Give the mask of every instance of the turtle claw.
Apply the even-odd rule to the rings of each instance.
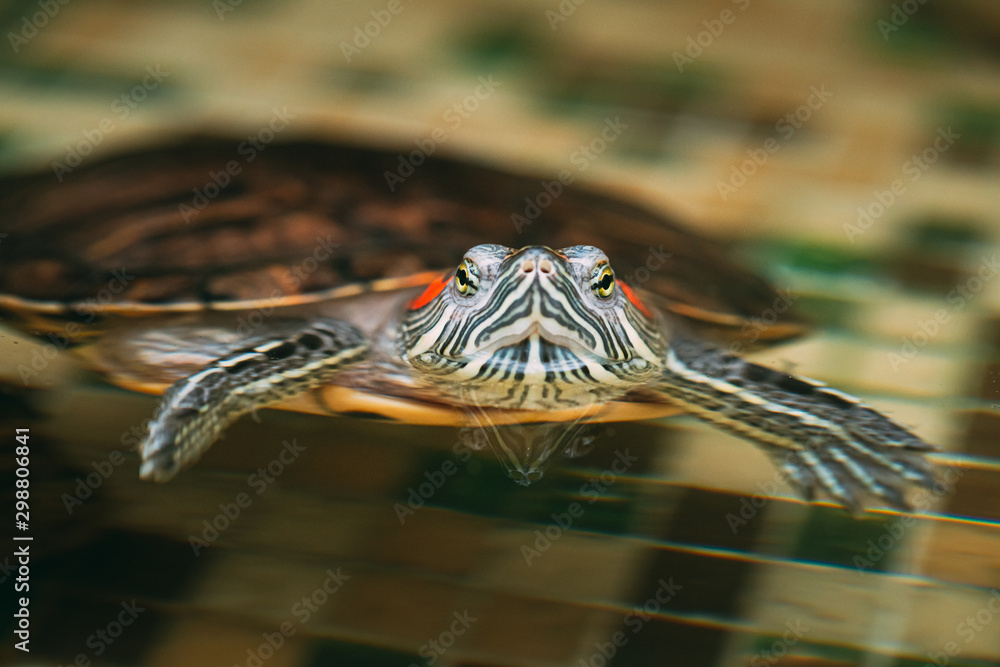
[[[217,433],[214,428],[208,432],[208,438],[201,437],[202,415],[203,410],[187,407],[178,407],[169,400],[173,396],[168,392],[154,420],[150,425],[149,434],[140,447],[140,451],[142,462],[140,466],[140,479],[158,482],[166,482],[173,478],[182,468],[198,459],[214,440]]]
[[[179,470],[179,466],[169,453],[165,452],[158,452],[151,455],[144,454],[144,459],[141,464],[139,473],[140,479],[145,481],[162,482],[166,482],[173,478]]]

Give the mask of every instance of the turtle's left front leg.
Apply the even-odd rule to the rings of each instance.
[[[363,334],[349,323],[328,319],[315,319],[293,328],[281,327],[282,335],[255,345],[235,350],[211,362],[192,375],[177,382],[165,392],[149,429],[149,434],[140,447],[141,459],[140,476],[145,479],[163,482],[169,480],[183,467],[196,461],[231,423],[248,412],[287,399],[326,382],[333,376],[366,357],[369,345]]]
[[[936,449],[885,416],[862,404],[859,400],[810,380],[783,373],[751,363],[702,342],[681,339],[672,341],[665,358],[663,379],[658,389],[693,415],[747,438],[762,446],[782,469],[791,483],[809,499],[818,488],[858,512],[864,495],[873,495],[900,509],[909,508],[903,492],[907,482],[930,487],[934,482],[931,465],[925,454]]]

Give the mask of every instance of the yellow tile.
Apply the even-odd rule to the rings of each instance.
[[[298,627],[307,616],[298,605],[303,597],[311,598],[315,592],[326,587],[328,595],[318,594],[319,599],[326,598],[322,606],[332,605],[338,602],[352,577],[352,568],[341,561],[303,558],[280,552],[269,554],[232,550],[217,554],[210,568],[199,577],[197,589],[193,596],[193,602],[198,608],[210,610],[231,617],[249,618],[265,626],[291,621]],[[328,591],[337,586],[337,575],[345,577],[342,588],[333,594]]]
[[[473,629],[468,646],[470,652],[501,658],[505,664],[534,663],[548,661],[567,666],[578,651],[580,629],[586,626],[592,612],[587,608],[528,598],[501,596],[493,596],[489,605],[482,613]]]
[[[886,608],[888,596],[903,594],[907,586],[883,575],[867,573],[863,575],[854,569],[785,562],[781,563],[764,563],[759,566],[752,585],[743,594],[743,614],[751,623],[754,630],[763,633],[780,634],[785,631],[787,622],[800,622],[808,629],[806,636],[808,641],[845,643],[855,642],[862,637],[870,637],[880,608]]]
[[[932,521],[929,529],[930,533],[921,561],[920,571],[930,577],[956,583],[962,583],[989,588],[1000,588],[1000,527],[993,525],[943,521]]]
[[[627,591],[640,563],[643,547],[639,541],[605,536],[596,537],[581,533],[558,530],[551,523],[534,527],[497,531],[488,537],[490,554],[477,581],[492,591],[536,596],[565,601],[585,603],[600,601],[610,602],[619,601]],[[553,541],[545,536],[547,529],[558,538]],[[543,538],[539,538],[535,531],[541,531]]]
[[[777,487],[777,495],[795,496],[793,491],[765,453],[759,447],[748,441],[714,429],[710,426],[692,422],[679,439],[673,459],[672,471],[679,483],[709,489],[716,489],[748,495],[760,495],[774,483]]]
[[[338,595],[337,603],[321,613],[319,619],[309,622],[314,631],[342,634],[383,644],[390,644],[404,650],[418,651],[421,645],[449,629],[456,612],[460,615],[467,611],[473,617],[480,618],[481,605],[475,594],[449,582],[429,580],[410,576],[367,571],[354,574]],[[460,646],[468,646],[468,635],[455,643]]]
[[[358,502],[338,502],[330,498],[318,497],[312,493],[282,488],[271,488],[255,500],[254,509],[260,511],[253,529],[239,535],[239,541],[233,540],[233,546],[287,551],[336,557],[357,556],[365,552],[372,537],[392,525],[396,520],[389,505],[376,505]]]
[[[217,667],[221,665],[243,665],[254,656],[267,659],[261,661],[270,667],[297,667],[305,657],[307,648],[300,633],[289,630],[289,636],[281,635],[281,624],[271,628],[254,629],[210,616],[195,616],[176,619],[161,639],[146,664],[150,667],[175,667],[180,664],[189,667]],[[264,634],[272,636],[268,643]]]
[[[928,587],[921,589],[913,589],[900,605],[899,612],[907,614],[910,620],[905,637],[906,644],[917,647],[922,656],[931,652],[959,655],[969,659],[999,660],[1000,653],[1000,590],[983,591],[964,588]],[[950,643],[957,649],[957,653],[949,647]]]
[[[413,514],[404,514],[404,523],[391,525],[373,542],[370,554],[371,561],[407,568],[415,568],[423,572],[438,572],[453,575],[467,575],[476,567],[482,555],[492,542],[490,535],[494,528],[493,521],[484,518],[464,515],[448,510],[425,506],[415,510]]]

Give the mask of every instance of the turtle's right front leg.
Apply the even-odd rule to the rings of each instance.
[[[811,500],[815,490],[822,489],[851,509],[860,513],[864,494],[880,498],[895,509],[911,509],[904,493],[907,482],[930,488],[936,484],[932,464],[925,456],[937,449],[857,399],[808,379],[783,373],[745,361],[709,344],[678,337],[672,341],[666,357],[661,392],[696,416],[755,442],[777,460],[789,482]]]
[[[225,428],[241,416],[258,408],[287,399],[328,381],[331,377],[366,358],[369,346],[363,334],[352,325],[339,320],[315,319],[283,336],[232,352],[208,364],[194,374],[175,383],[164,394],[146,438],[140,447],[141,461],[140,478],[162,482],[168,481],[182,468],[199,459]]]

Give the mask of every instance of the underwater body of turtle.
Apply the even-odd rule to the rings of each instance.
[[[720,247],[646,209],[578,187],[432,157],[402,177],[398,154],[321,142],[276,144],[248,157],[234,140],[200,138],[163,148],[139,151],[83,166],[57,182],[49,172],[0,179],[0,201],[9,235],[0,246],[0,312],[5,322],[35,335],[64,335],[92,366],[119,386],[164,395],[141,449],[141,476],[164,482],[200,456],[233,420],[259,407],[271,406],[318,412],[373,415],[408,423],[453,424],[490,430],[503,424],[565,426],[538,432],[562,447],[571,428],[585,422],[645,419],[683,410],[760,444],[806,497],[818,490],[855,509],[867,495],[906,508],[906,485],[931,485],[930,445],[856,399],[817,383],[744,361],[730,352],[750,322],[780,299],[763,280],[732,262]],[[554,447],[542,445],[527,463],[498,443],[522,481],[531,481]],[[803,332],[791,321],[752,332],[756,344],[775,342]]]

